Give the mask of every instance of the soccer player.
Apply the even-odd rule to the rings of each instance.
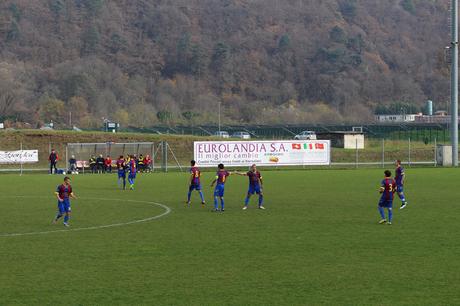
[[[395,164],[396,168],[395,172],[396,190],[397,194],[401,201],[401,205],[400,209],[404,209],[408,203],[406,200],[404,193],[403,184],[404,186],[404,180],[405,176],[404,169],[401,165],[401,161],[396,159]]]
[[[191,195],[193,190],[194,190],[198,191],[201,199],[201,203],[204,208],[205,204],[205,201],[202,190],[201,185],[200,179],[201,175],[201,172],[197,166],[196,168],[196,164],[195,160],[191,160],[190,177],[189,192],[188,190],[187,200],[186,204],[190,207],[191,201]]]
[[[247,176],[249,179],[249,186],[246,198],[245,199],[243,210],[247,210],[250,199],[253,194],[257,194],[259,195],[258,204],[258,208],[261,209],[265,209],[263,205],[263,194],[262,190],[263,184],[262,177],[255,164],[254,164],[250,167],[250,171],[246,173],[240,173],[236,172],[237,175]]]
[[[69,226],[69,221],[71,213],[70,198],[77,199],[73,192],[70,184],[70,180],[69,176],[64,178],[64,183],[58,186],[55,193],[58,200],[58,213],[53,221],[54,225],[63,215],[64,217],[63,225],[67,227]]]
[[[116,162],[116,164],[118,175],[118,186],[121,187],[121,181],[123,184],[123,190],[127,189],[126,188],[126,167],[125,160],[123,155],[120,155],[120,156]]]
[[[224,165],[222,163],[218,165],[218,170],[215,178],[211,184],[211,187],[214,187],[214,184],[217,183],[215,188],[214,191],[214,211],[219,211],[218,206],[218,198],[220,198],[221,208],[222,213],[224,210],[224,196],[225,184],[227,180],[227,177],[231,175],[231,172],[227,171],[224,169]]]
[[[391,176],[391,171],[385,170],[384,172],[385,176],[381,183],[381,186],[379,190],[381,196],[379,201],[378,208],[381,217],[380,224],[384,224],[386,223],[390,225],[392,224],[392,207],[394,195],[396,184],[395,180]],[[385,217],[385,213],[384,208],[387,208],[388,212],[388,221]]]
[[[129,172],[128,177],[128,181],[130,184],[130,190],[134,190],[134,185],[136,177],[137,169],[136,161],[134,157],[135,156],[130,156],[130,158],[128,162],[128,170]]]

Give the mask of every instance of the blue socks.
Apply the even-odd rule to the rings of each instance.
[[[250,200],[250,196],[248,194],[245,199],[245,202],[244,203],[246,207],[248,205]]]
[[[121,187],[121,181],[123,181],[123,189],[127,188],[126,187],[126,179],[120,178],[118,180],[118,186]]]
[[[400,193],[400,195],[398,192],[398,195],[400,199],[404,204],[406,201],[404,193]]]
[[[259,207],[263,205],[263,195],[259,195],[259,202],[258,200]]]
[[[201,190],[198,191],[200,196],[201,200],[202,203],[206,203],[205,202],[204,196]],[[190,202],[191,198],[192,191],[189,191],[187,195],[187,202]]]
[[[214,206],[215,210],[218,210],[218,201],[217,197],[214,197]],[[224,210],[224,198],[220,198],[221,206],[221,210]]]
[[[385,215],[384,208],[379,206],[378,209],[382,220],[385,219]],[[388,208],[388,221],[391,222],[392,222],[392,218],[393,214],[392,208]]]
[[[67,214],[64,218],[64,223],[67,223],[69,220],[70,218]]]
[[[379,206],[378,209],[382,220],[386,218],[385,217],[384,208]]]
[[[263,195],[259,195],[258,202],[259,207],[263,205]],[[251,196],[249,195],[247,195],[244,202],[245,206],[248,206],[250,199]]]

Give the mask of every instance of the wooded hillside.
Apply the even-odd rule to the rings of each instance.
[[[59,125],[68,125],[72,111],[72,124],[82,127],[100,126],[102,117],[118,121],[122,124],[142,127],[157,124],[191,123],[216,123],[218,106],[221,102],[224,121],[243,123],[294,123],[367,121],[378,104],[401,102],[422,105],[427,98],[439,105],[445,105],[449,95],[449,71],[444,48],[449,45],[449,1],[424,0],[107,0],[2,0],[0,4],[0,120],[26,122],[34,126],[52,120]]]

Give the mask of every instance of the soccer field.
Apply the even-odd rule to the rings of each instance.
[[[118,191],[115,175],[73,175],[72,187],[79,199],[71,201],[73,213],[70,229],[51,224],[56,208],[55,187],[62,182],[63,176],[37,175],[0,175],[0,268],[0,305],[143,305],[447,305],[460,304],[460,210],[458,185],[460,174],[458,169],[410,169],[406,170],[406,195],[410,205],[404,210],[398,210],[400,202],[396,198],[393,225],[380,225],[377,209],[379,183],[383,176],[383,170],[357,170],[263,171],[266,210],[258,210],[255,197],[246,211],[241,210],[247,186],[247,178],[231,176],[226,186],[226,211],[222,213],[211,212],[212,201],[210,183],[214,173],[204,173],[202,180],[208,207],[202,208],[197,194],[193,195],[192,208],[184,207],[189,175],[182,173],[139,174],[135,191]]]

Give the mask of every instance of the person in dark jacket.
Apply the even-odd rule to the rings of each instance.
[[[96,162],[97,166],[97,172],[99,173],[103,173],[105,168],[105,160],[102,154],[100,154],[98,158],[97,156]]]
[[[53,167],[54,169],[54,173],[57,174],[57,162],[59,159],[59,157],[55,149],[52,149],[50,154],[49,157],[50,170],[49,173],[52,174],[53,172]]]
[[[96,159],[94,155],[90,157],[89,161],[89,165],[92,173],[96,173],[97,172]]]

